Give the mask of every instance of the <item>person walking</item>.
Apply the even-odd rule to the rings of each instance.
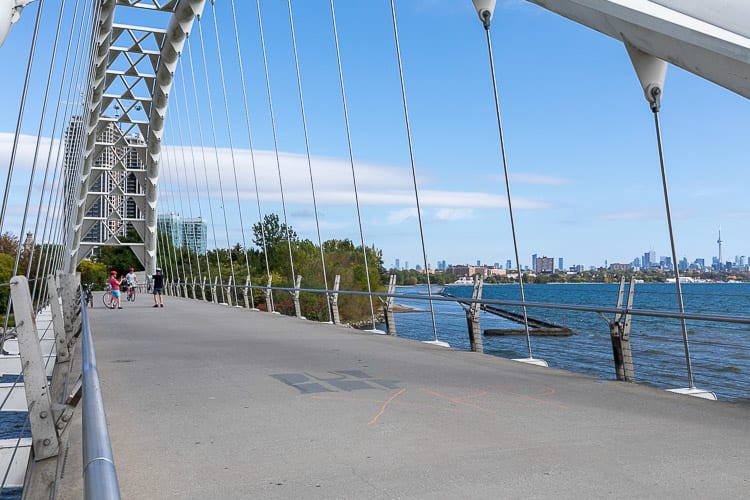
[[[117,278],[117,271],[112,270],[110,274],[111,276],[109,281],[111,289],[112,297],[112,303],[111,308],[113,309],[117,306],[118,309],[122,309],[121,303],[120,288],[120,282]]]
[[[157,268],[155,273],[152,277],[152,284],[154,300],[154,304],[153,307],[163,307],[163,288],[164,284],[163,277],[161,269]]]

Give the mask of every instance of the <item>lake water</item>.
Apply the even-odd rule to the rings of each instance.
[[[693,376],[695,387],[713,391],[721,401],[750,402],[750,325],[687,320],[687,326]],[[564,325],[572,329],[576,335],[569,337],[531,337],[532,357],[545,359],[551,367],[588,374],[605,379],[616,379],[608,325],[598,313],[528,308],[528,316]],[[689,387],[680,320],[632,316],[631,340],[636,382],[662,388]],[[685,313],[748,317],[750,309],[750,284],[716,283],[682,285]],[[619,284],[549,284],[545,285],[526,285],[524,289],[527,302],[580,305],[613,308],[617,305]],[[470,349],[464,310],[456,303],[434,302],[438,338],[458,349]],[[434,340],[428,302],[416,299],[400,298],[394,302],[428,312],[397,313],[395,317],[398,336],[418,340]],[[675,284],[636,284],[633,309],[678,312]],[[526,358],[528,354],[525,336],[490,337],[483,337],[484,353],[510,358]],[[518,301],[520,297],[518,285],[484,285],[482,298],[489,299]],[[480,315],[481,328],[523,328],[518,324],[482,311]],[[448,286],[445,291],[455,296],[471,298],[472,286]],[[425,296],[426,286],[396,288],[398,294]],[[502,307],[519,313],[520,308]]]

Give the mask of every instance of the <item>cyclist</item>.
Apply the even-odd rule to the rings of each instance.
[[[122,309],[121,303],[120,292],[120,282],[117,278],[117,271],[113,270],[110,272],[111,277],[109,282],[111,289],[112,299],[112,303],[111,308],[114,309],[116,305],[118,309]]]
[[[127,281],[128,289],[128,300],[134,300],[135,288],[138,284],[138,280],[133,267],[130,267],[129,272],[125,277]]]

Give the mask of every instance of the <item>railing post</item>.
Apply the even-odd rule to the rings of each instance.
[[[245,284],[244,295],[243,293],[245,307],[246,309],[250,309],[249,299],[248,297],[251,292],[252,294],[252,290],[250,288],[250,277],[248,276],[247,275]]]
[[[618,312],[615,316],[614,321],[610,321],[602,315],[608,323],[610,328],[610,336],[612,344],[614,361],[616,376],[618,381],[635,382],[635,378],[630,341],[631,315],[626,312],[623,314]],[[624,293],[625,279],[623,278],[620,283],[618,298],[617,308],[622,310]],[[631,279],[628,295],[628,302],[626,311],[632,308],[634,292],[634,280]]]
[[[217,288],[218,277],[215,277],[213,285],[211,287],[211,291],[212,301],[215,305],[217,302],[217,292],[216,288]]]
[[[229,307],[232,307],[233,305],[231,297],[232,286],[233,282],[233,277],[230,275],[228,279],[228,284],[225,288],[226,302]]]
[[[66,335],[67,344],[70,345],[73,338],[79,336],[82,328],[80,314],[80,295],[79,291],[80,283],[80,274],[76,273],[72,274],[59,274],[60,287],[63,305],[63,313]]]
[[[334,282],[334,292],[330,294],[329,298],[332,315],[333,324],[340,325],[340,317],[338,307],[338,292],[340,284],[340,275],[336,275]]]
[[[11,295],[16,324],[16,330],[23,373],[29,420],[32,432],[34,456],[35,461],[55,456],[59,453],[59,445],[52,411],[52,407],[47,379],[27,280],[25,276],[14,276],[11,280]]]
[[[47,380],[28,282],[26,276],[14,276],[10,283],[11,297],[16,324],[16,331],[24,381],[23,385],[25,392],[28,411],[28,418],[32,435],[33,456],[35,463],[33,474],[34,480],[24,492],[26,498],[51,498],[57,476],[55,467],[60,448],[49,388]]]
[[[271,287],[272,285],[272,276],[268,276],[268,283],[267,287],[264,291],[266,306],[268,312],[274,312],[273,306],[272,293]]]
[[[483,352],[483,341],[480,323],[480,314],[481,306],[479,302],[472,302],[467,310],[465,310],[471,350],[474,352]],[[479,276],[475,276],[472,294],[472,300],[481,300],[483,283],[483,278]]]
[[[397,276],[393,274],[389,278],[389,284],[387,290],[388,296],[385,300],[383,305],[384,315],[386,326],[387,334],[393,336],[397,336],[396,327],[393,309],[394,300],[393,293],[394,295]]]
[[[306,319],[302,316],[299,296],[300,298],[300,293],[299,289],[301,285],[302,276],[297,274],[295,285],[295,289],[292,293],[292,295],[295,311],[295,317],[302,319]]]
[[[57,363],[63,363],[69,361],[70,355],[64,321],[63,312],[59,297],[57,280],[50,274],[47,279],[47,289],[49,297],[52,320],[55,337],[55,343]]]
[[[206,277],[204,276],[202,280],[201,289],[201,293],[202,299],[205,303],[207,301],[206,296]]]
[[[182,283],[182,289],[184,298],[188,298],[188,283],[186,279]]]
[[[196,280],[193,278],[191,285],[191,289],[192,299],[197,299],[196,290]]]

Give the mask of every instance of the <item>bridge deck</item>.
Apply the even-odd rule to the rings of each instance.
[[[147,296],[121,310],[109,311],[99,306],[90,312],[114,455],[123,498],[605,498],[744,498],[750,485],[750,407],[674,395],[658,390],[521,364],[517,362],[267,314],[171,298],[163,309],[152,309]]]

